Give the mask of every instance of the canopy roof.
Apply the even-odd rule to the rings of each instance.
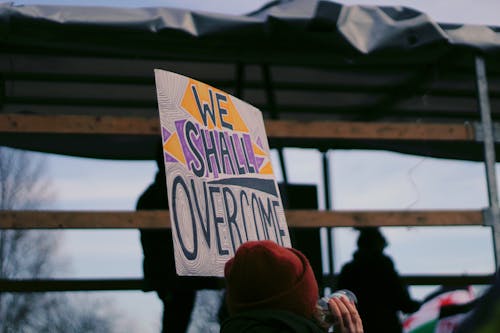
[[[265,117],[274,119],[433,122],[470,122],[479,120],[475,87],[474,56],[481,53],[486,60],[493,120],[500,119],[500,28],[481,26],[438,24],[423,13],[402,7],[346,6],[326,1],[277,1],[243,17],[166,8],[127,8],[56,6],[26,6],[0,5],[0,68],[2,83],[1,113],[24,113],[50,115],[132,116],[147,117],[157,116],[153,69],[159,68],[179,73],[205,82],[238,96],[261,109]],[[0,137],[0,144],[16,147],[81,156],[134,159],[152,158],[154,137],[138,136],[37,134],[29,136],[3,133]],[[270,142],[274,145],[343,148],[379,148],[434,156],[473,159],[482,159],[481,147],[478,143],[392,142],[387,141],[369,142],[339,140],[334,142]]]

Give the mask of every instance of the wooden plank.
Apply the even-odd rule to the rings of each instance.
[[[289,227],[307,228],[330,227],[394,226],[438,226],[483,225],[483,217],[481,210],[447,211],[370,211],[366,212],[356,211],[326,211],[304,210],[286,210],[286,216]],[[110,212],[41,211],[0,211],[0,228],[5,229],[69,229],[80,228],[84,229],[95,228],[170,228],[170,219],[168,211]]]
[[[351,227],[374,226],[428,226],[471,225],[483,225],[483,219],[482,212],[478,210],[448,211],[318,211],[297,210],[286,212],[287,220],[289,226],[298,227]]]
[[[100,212],[86,211],[0,211],[0,228],[25,229],[69,229],[120,228],[170,228],[170,219],[168,211],[159,211],[149,210],[135,212],[113,211]]]
[[[109,291],[132,290],[142,290],[145,286],[144,279],[135,279],[12,279],[0,279],[0,292],[57,292],[80,291]],[[487,285],[492,283],[494,275],[408,275],[402,277],[403,282],[408,285],[416,286],[433,285],[457,286],[474,285]],[[323,280],[330,285],[334,285],[337,277],[325,275]]]
[[[413,275],[409,276],[402,276],[403,282],[408,285],[433,285],[438,286],[442,285],[447,286],[456,286],[479,285],[487,285],[493,283],[494,279],[494,275]]]
[[[494,282],[494,274],[486,274],[482,275],[405,275],[401,276],[403,283],[410,286],[456,286],[479,285],[488,285]],[[335,286],[336,281],[338,281],[338,275],[333,276],[326,273],[323,277],[323,285]]]
[[[145,286],[144,279],[17,279],[13,280],[5,279],[0,279],[0,291],[5,292],[43,292],[66,291],[77,291],[130,290],[142,290]]]
[[[463,124],[411,123],[376,123],[358,122],[267,120],[265,120],[266,130],[269,138],[288,139],[376,139],[409,140],[469,141],[474,139],[474,128],[468,123]],[[131,135],[159,135],[159,120],[155,117],[150,118],[134,117],[122,117],[104,116],[100,117],[73,115],[36,115],[4,114],[0,117],[0,133],[43,133],[66,134],[98,134]]]
[[[403,140],[427,140],[452,141],[456,140],[463,141],[474,140],[474,128],[469,124],[458,124],[388,123],[349,122],[333,121],[271,121],[269,120],[265,122],[267,132],[269,137],[277,138],[292,139],[298,138],[305,139],[380,139]]]
[[[63,115],[31,115],[5,114],[0,116],[0,132],[13,133],[40,133],[63,134],[112,134],[135,135],[160,135],[159,118],[129,117],[97,116]]]

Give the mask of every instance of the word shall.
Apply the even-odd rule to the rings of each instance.
[[[185,119],[176,122],[175,124],[188,169],[194,173],[197,177],[206,177],[211,176],[218,178],[219,174],[234,175],[254,174],[258,172],[258,167],[252,146],[251,138],[249,134],[205,129],[190,121]]]

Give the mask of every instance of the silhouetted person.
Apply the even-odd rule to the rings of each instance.
[[[176,275],[172,235],[171,229],[140,229],[141,240],[144,255],[143,266],[146,291],[156,291],[164,306],[162,332],[182,333],[187,330],[196,294],[196,289],[217,288],[217,281],[212,278],[188,277],[180,277]],[[163,150],[159,146],[157,156],[158,171],[154,181],[139,198],[136,206],[137,210],[168,210],[168,200],[166,180],[163,158]]]
[[[398,316],[398,311],[409,313],[415,312],[420,307],[420,303],[411,299],[406,286],[402,282],[391,259],[382,252],[388,244],[378,228],[361,228],[358,240],[358,250],[354,253],[352,261],[344,265],[339,276],[337,288],[342,289],[348,289],[354,292],[358,299],[358,308],[366,333],[402,333],[402,326]]]

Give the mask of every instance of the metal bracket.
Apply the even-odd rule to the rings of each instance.
[[[500,216],[500,209],[498,208],[493,208],[489,207],[482,210],[483,220],[483,225],[485,226],[496,227],[500,227]]]
[[[492,237],[494,249],[494,254],[495,266],[498,267],[498,261],[500,257],[500,210],[497,206],[496,208],[487,208],[482,211],[483,217],[483,225],[491,228],[492,233]]]
[[[484,130],[483,125],[479,122],[475,122],[473,123],[474,133],[474,138],[476,142],[483,142],[485,137],[484,136]],[[494,142],[500,142],[500,123],[493,123],[492,125],[493,127],[492,131],[493,129]]]

